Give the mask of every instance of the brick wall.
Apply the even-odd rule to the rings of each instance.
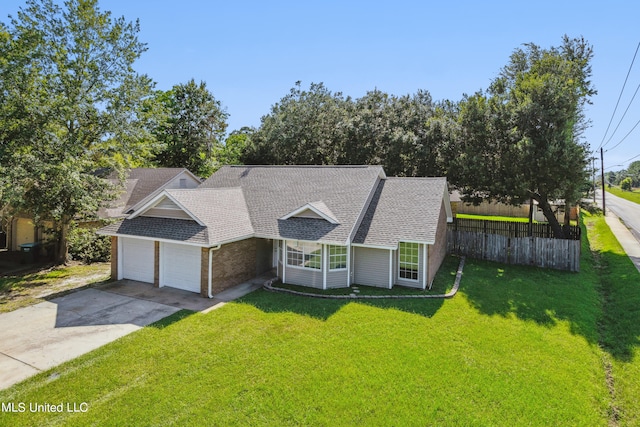
[[[263,251],[268,249],[268,245],[263,240],[254,238],[244,240],[224,245],[220,249],[213,252],[212,267],[212,293],[215,294],[233,286],[254,278],[258,273],[259,269],[264,268],[264,260],[266,258]],[[207,262],[203,262],[203,271],[200,277],[205,277],[205,266],[208,274],[208,254],[207,257]],[[205,295],[207,285],[205,280]],[[258,263],[259,257],[263,262]]]
[[[202,297],[208,297],[208,260],[209,262],[208,256],[209,248],[202,248],[201,251],[201,289],[200,293]]]
[[[429,246],[428,267],[428,284],[431,284],[440,266],[446,255],[447,249],[447,215],[443,201],[441,207],[438,225],[436,233],[435,244]]]

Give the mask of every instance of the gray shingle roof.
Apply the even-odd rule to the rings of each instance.
[[[98,215],[102,218],[116,218],[126,216],[126,212],[147,197],[159,192],[162,188],[186,169],[182,168],[135,168],[128,171],[124,189],[118,199],[110,202],[108,207],[99,209]],[[119,184],[118,176],[113,172],[105,178],[115,185]]]
[[[352,243],[395,248],[402,241],[433,243],[444,197],[447,191],[446,178],[386,178],[380,166],[343,167],[293,166],[228,166],[222,168],[196,189],[165,190],[166,194],[201,222],[181,219],[170,219],[139,216],[110,225],[100,230],[101,234],[134,235],[158,239],[173,240],[204,246],[212,246],[247,237],[278,238],[340,244],[346,243],[364,209],[364,216]],[[336,219],[339,224],[333,224],[323,219],[295,217],[281,218],[308,204]],[[371,204],[366,204],[372,194]]]
[[[209,245],[224,243],[242,237],[253,235],[254,231],[243,193],[242,188],[200,188],[196,189],[180,189],[166,190],[167,193],[206,225]]]
[[[100,234],[113,235],[124,235],[137,236],[165,240],[172,240],[204,246],[209,246],[207,231],[205,226],[201,226],[197,222],[189,220],[147,217],[138,217],[131,219],[125,219],[106,226],[97,231]]]
[[[380,183],[352,243],[396,248],[399,241],[406,241],[430,243],[434,242],[444,194],[446,190],[446,178],[388,178]]]
[[[199,188],[212,188],[241,187],[256,236],[268,238],[284,238],[298,240],[318,240],[328,243],[345,244],[371,192],[375,189],[379,177],[384,177],[384,172],[381,166],[224,166],[203,183]],[[322,201],[340,224],[331,224],[326,221],[306,218],[291,218],[284,220],[279,219],[308,203]]]

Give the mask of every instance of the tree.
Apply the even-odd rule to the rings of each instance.
[[[170,91],[164,92],[160,91],[156,93],[157,104],[163,111],[165,118],[154,127],[153,132],[160,144],[155,159],[158,165],[166,167],[185,167],[199,176],[208,177],[214,170],[216,164],[214,154],[221,148],[221,140],[226,131],[228,115],[220,103],[206,87],[206,82],[197,83],[192,79],[185,84],[175,85]]]
[[[217,162],[221,165],[239,165],[243,164],[241,160],[242,156],[248,145],[252,134],[255,132],[255,128],[251,127],[243,127],[239,130],[236,130],[230,133],[230,135],[226,138],[224,146],[219,151],[217,158]]]
[[[631,191],[632,189],[632,181],[631,177],[625,177],[620,183],[621,189],[625,191]]]
[[[634,161],[628,166],[627,171],[626,171],[629,177],[631,177],[632,181],[632,186],[635,187],[640,187],[640,161]]]
[[[114,196],[113,187],[94,173],[97,167],[108,167],[120,171],[139,157],[148,138],[143,126],[142,101],[150,92],[152,83],[149,77],[134,72],[133,63],[147,49],[137,38],[138,24],[125,21],[124,17],[113,19],[109,12],[101,12],[95,0],[67,0],[62,8],[47,0],[28,0],[25,7],[0,30],[0,183],[2,202],[14,212],[25,212],[33,215],[36,221],[52,220],[57,241],[56,261],[65,262],[67,254],[67,234],[71,223],[77,218],[94,214],[107,198]]]
[[[504,202],[519,204],[531,198],[537,201],[557,237],[563,237],[564,233],[551,208],[550,200],[564,198],[569,206],[580,198],[580,183],[587,178],[588,146],[579,139],[587,124],[582,110],[589,97],[596,93],[590,82],[592,47],[583,39],[569,39],[565,35],[562,46],[544,50],[531,43],[513,52],[509,63],[492,83],[486,94],[478,93],[463,100],[460,105],[458,146],[462,155],[451,159],[454,182],[470,195],[494,198]]]
[[[246,164],[300,164],[304,165],[319,164],[338,164],[343,162],[344,142],[344,128],[346,121],[346,105],[351,101],[343,98],[341,93],[332,93],[322,83],[310,85],[309,90],[302,90],[299,80],[288,94],[271,108],[271,112],[261,118],[261,125],[251,136],[249,145],[243,154],[242,161]]]
[[[419,90],[416,94],[399,97],[375,90],[356,100],[338,93],[333,93],[322,84],[311,84],[308,90],[301,90],[301,83],[297,82],[288,95],[272,107],[271,113],[261,118],[261,127],[250,136],[250,142],[243,154],[242,161],[247,164],[364,164],[383,165],[387,174],[403,176],[420,176],[442,174],[442,161],[439,151],[444,122],[435,117],[436,108],[428,92]]]

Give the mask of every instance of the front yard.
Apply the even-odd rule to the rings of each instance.
[[[75,263],[68,266],[51,267],[26,273],[12,274],[0,277],[0,313],[14,310],[18,308],[42,302],[47,298],[75,289],[108,280],[110,273],[109,263],[98,263],[87,265]]]
[[[640,420],[640,361],[636,355],[640,330],[640,276],[612,236],[601,217],[587,217],[581,274],[468,260],[458,295],[450,300],[325,300],[259,291],[207,314],[183,312],[0,393],[0,403],[26,403],[25,413],[0,413],[0,425],[296,425],[586,425],[637,425]],[[84,412],[30,413],[29,404],[86,405]],[[454,277],[458,259],[449,258],[437,278],[437,286],[447,287]],[[587,246],[589,242],[597,252],[594,258]]]

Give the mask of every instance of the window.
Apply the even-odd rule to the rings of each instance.
[[[414,243],[400,242],[399,247],[399,277],[405,279],[418,281],[419,257],[419,243]]]
[[[309,244],[295,245],[292,243],[287,243],[287,265],[289,266],[319,270],[321,269],[322,261],[322,246],[319,244]]]
[[[338,246],[331,245],[329,248],[329,270],[339,270],[347,268],[347,246]]]
[[[183,189],[186,188],[187,188],[187,182],[186,178],[180,178],[179,183],[179,188]]]

